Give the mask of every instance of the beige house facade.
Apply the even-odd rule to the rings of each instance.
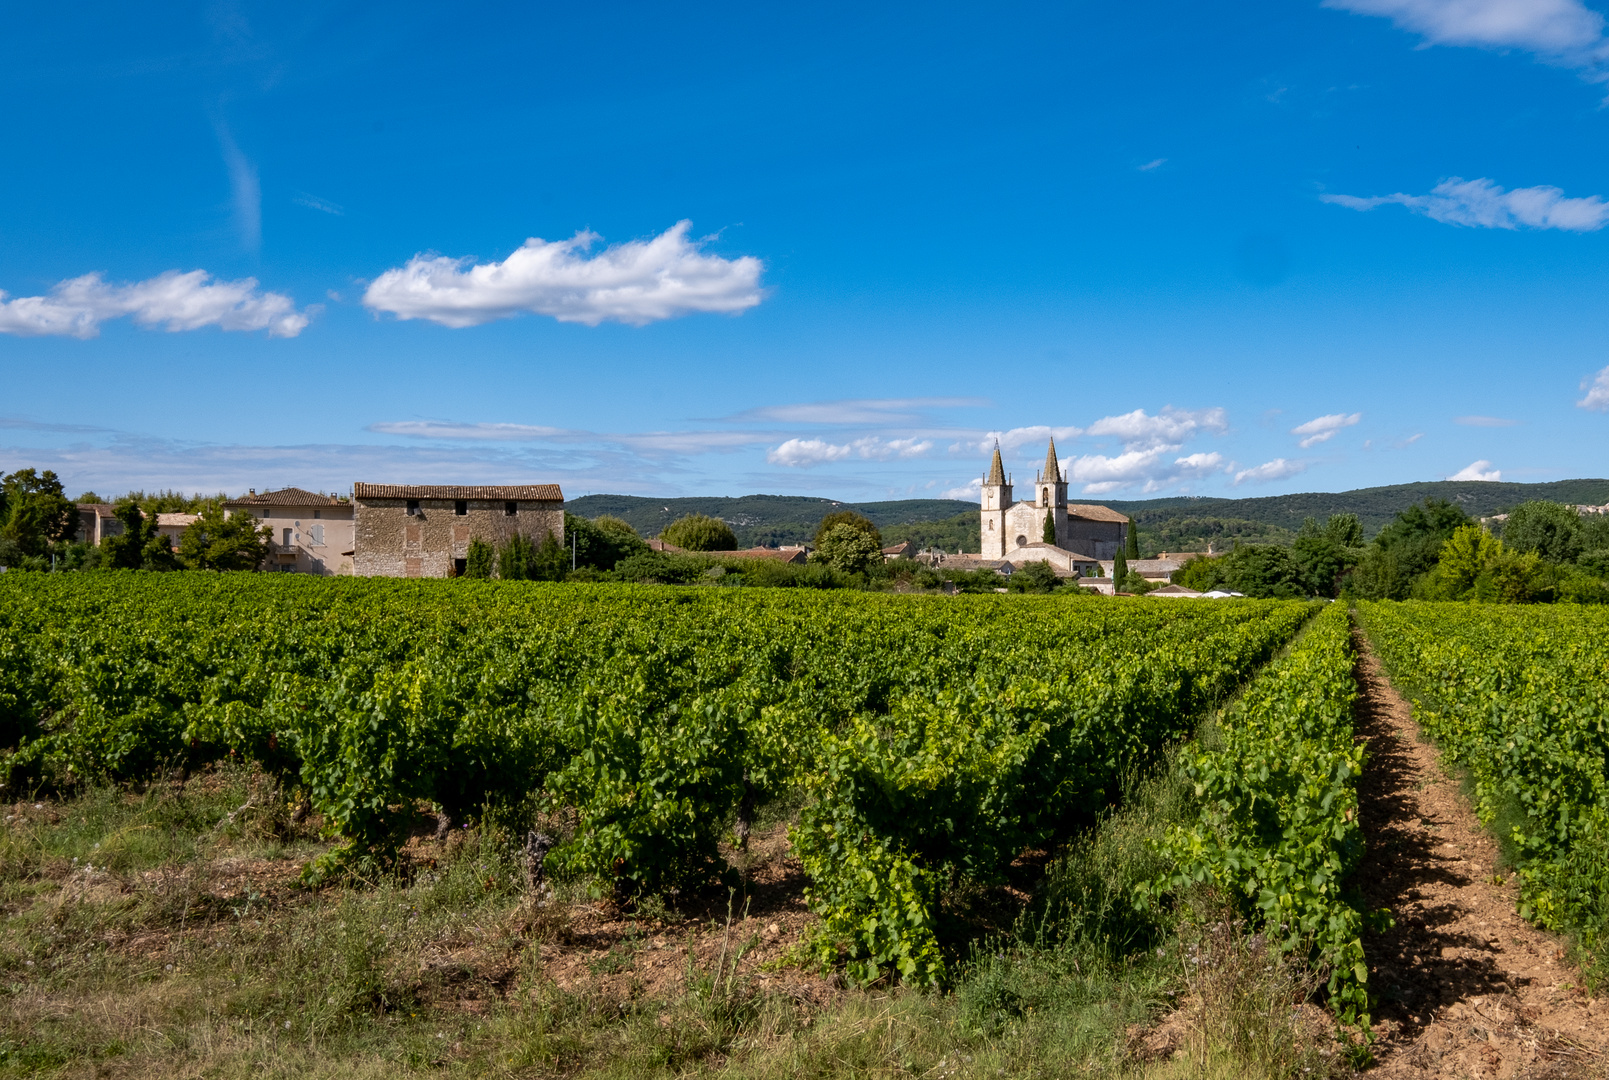
[[[271,531],[268,553],[261,568],[266,571],[304,573],[324,576],[353,574],[354,513],[351,500],[292,487],[258,494],[254,488],[248,496],[224,502],[226,515],[247,514]]]
[[[471,539],[480,538],[498,546],[518,533],[539,544],[549,534],[564,543],[563,495],[558,485],[463,486],[459,485],[395,485],[356,483],[353,492],[353,573],[364,576],[417,577],[446,577],[463,572]]]

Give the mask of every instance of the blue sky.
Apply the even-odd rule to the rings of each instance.
[[[1575,0],[1292,0],[1280,3],[761,6],[296,4],[36,5],[9,14],[0,60],[8,118],[0,209],[0,468],[54,467],[72,490],[349,488],[352,482],[560,482],[568,495],[797,493],[868,499],[972,493],[996,437],[1018,477],[1031,476],[1053,432],[1077,493],[1093,498],[1327,490],[1459,476],[1528,481],[1609,475],[1609,141],[1609,44],[1602,12]]]

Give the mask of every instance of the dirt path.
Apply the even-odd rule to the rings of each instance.
[[[1498,849],[1453,780],[1441,769],[1438,750],[1423,739],[1407,704],[1387,680],[1361,633],[1357,730],[1369,743],[1369,763],[1361,780],[1360,812],[1369,852],[1357,877],[1371,908],[1389,908],[1397,926],[1365,940],[1376,997],[1377,1064],[1370,1077],[1594,1077],[1609,1074],[1609,998],[1591,1000],[1578,987],[1579,973],[1566,962],[1558,940],[1519,919],[1515,883],[1497,878]]]

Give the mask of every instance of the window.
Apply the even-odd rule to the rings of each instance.
[[[419,500],[411,500],[406,501],[406,513],[410,516],[417,516],[420,511],[420,504]]]
[[[290,528],[284,528],[282,531],[282,546],[288,548],[292,545],[293,530]]]
[[[505,508],[504,512],[506,516],[513,516],[517,515],[518,509],[517,502],[508,500],[505,504]]]
[[[311,542],[314,546],[323,546],[325,542],[324,537],[324,528],[322,524],[316,524],[310,527]]]
[[[454,506],[454,512],[456,516],[467,516],[467,500],[456,500]]]
[[[321,518],[321,510],[315,509],[313,513],[314,520]]]
[[[262,512],[262,516],[265,520],[269,517],[270,513],[268,509],[264,509]]]
[[[465,574],[467,567],[467,558],[453,558],[454,577],[461,577]]]

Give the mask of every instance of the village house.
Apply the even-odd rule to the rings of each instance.
[[[354,526],[352,501],[340,497],[315,493],[299,488],[291,487],[258,494],[254,488],[244,497],[223,503],[226,515],[247,514],[271,530],[268,552],[262,567],[265,571],[294,572],[321,575],[353,574],[354,570]]]
[[[80,503],[76,505],[79,521],[77,539],[92,546],[99,546],[104,539],[111,536],[121,535],[124,530],[122,524],[115,516],[115,508],[112,504],[98,503]]]
[[[464,572],[470,539],[478,538],[499,546],[518,533],[539,544],[549,534],[561,543],[565,542],[563,496],[558,485],[461,486],[457,485],[396,485],[356,483],[353,490],[354,522],[354,573],[365,576],[418,577],[444,577]]]
[[[773,548],[763,546],[740,550],[715,553],[725,557],[730,557],[772,560],[788,564],[804,564],[808,561],[809,548],[803,544]],[[679,550],[668,546],[661,550]]]

